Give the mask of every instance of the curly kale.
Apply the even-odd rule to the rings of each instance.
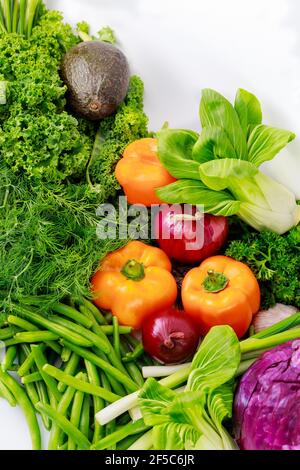
[[[127,96],[119,108],[116,114],[103,120],[100,124],[99,135],[101,140],[98,151],[94,152],[93,159],[90,163],[89,170],[89,175],[93,184],[100,188],[100,191],[106,193],[107,198],[114,196],[116,192],[120,187],[114,175],[114,169],[117,162],[120,158],[127,145],[133,141],[148,135],[147,124],[148,126],[148,119],[143,110],[143,104],[144,86],[142,80],[136,75],[131,78]]]
[[[233,257],[233,258],[246,263],[254,272],[260,284],[262,295],[262,308],[268,308],[279,302],[300,307],[300,224],[283,237],[272,232],[268,232],[256,233],[252,232],[242,235],[241,239],[231,241],[226,251],[226,255]]]
[[[80,126],[80,120],[65,111],[66,102],[65,95],[67,90],[59,75],[61,59],[68,49],[79,42],[78,36],[74,35],[70,26],[63,24],[61,15],[53,10],[43,14],[38,26],[33,29],[31,37],[27,40],[23,36],[15,34],[0,34],[0,79],[8,82],[7,89],[7,104],[0,107],[0,158],[17,173],[24,173],[28,176],[51,182],[60,182],[69,177],[79,177],[83,175],[92,150],[95,134],[95,130],[92,124]]]

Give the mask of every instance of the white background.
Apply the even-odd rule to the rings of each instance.
[[[265,170],[292,188],[300,199],[300,0],[80,0],[47,0],[48,7],[64,10],[66,20],[73,24],[81,20],[87,20],[95,32],[105,25],[111,25],[116,31],[120,45],[129,59],[133,73],[138,73],[145,82],[145,107],[150,119],[150,128],[157,131],[166,119],[174,127],[199,129],[198,109],[202,88],[211,87],[233,100],[237,87],[243,87],[253,92],[262,100],[265,123],[294,131],[299,137],[271,163],[266,164]],[[17,409],[12,409],[1,399],[0,404],[0,449],[30,449],[30,440],[22,413]]]

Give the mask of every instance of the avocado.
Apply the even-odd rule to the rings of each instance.
[[[98,120],[112,115],[125,98],[128,88],[130,75],[128,62],[124,54],[116,47],[110,44],[98,41],[87,41],[79,44],[70,49],[64,57],[61,69],[62,77],[68,88],[69,96],[69,103],[75,112],[85,117],[90,120]]]

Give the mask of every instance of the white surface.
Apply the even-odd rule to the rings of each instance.
[[[67,21],[73,24],[81,20],[87,20],[95,32],[105,25],[111,25],[116,31],[122,47],[130,60],[132,72],[140,74],[145,83],[145,107],[150,119],[150,128],[157,131],[166,119],[172,127],[178,127],[199,129],[198,108],[202,88],[211,86],[232,100],[238,87],[243,87],[255,93],[263,103],[265,123],[295,131],[299,137],[271,163],[265,164],[265,169],[279,180],[289,185],[300,198],[300,4],[298,0],[187,0],[47,0],[49,7],[63,10]],[[1,399],[0,404],[0,449],[30,449],[30,443],[25,422],[19,409],[12,410]]]

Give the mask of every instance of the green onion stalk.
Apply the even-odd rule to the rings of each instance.
[[[37,24],[40,18],[42,6],[43,5],[42,0],[0,0],[0,33],[4,33],[11,34],[11,33],[23,35],[28,39],[31,37],[32,31]]]

